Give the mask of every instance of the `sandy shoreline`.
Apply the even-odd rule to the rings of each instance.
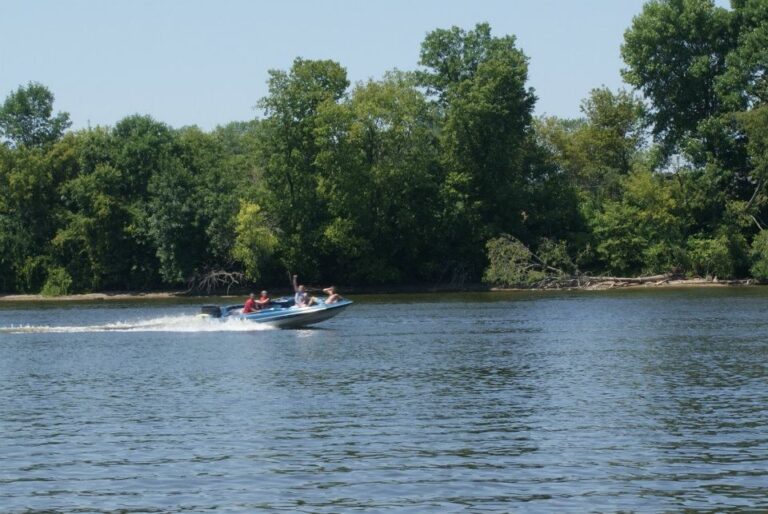
[[[477,285],[468,286],[464,288],[450,287],[397,287],[387,288],[350,290],[349,294],[432,293],[436,292],[497,291],[574,290],[590,291],[595,290],[653,288],[684,288],[715,287],[751,286],[756,285],[754,281],[749,279],[739,280],[715,280],[699,278],[679,279],[640,283],[625,283],[608,280],[595,282],[583,287],[561,288],[522,289],[516,288],[493,288]],[[192,294],[182,291],[167,291],[163,292],[109,292],[76,294],[53,297],[36,294],[0,294],[0,302],[46,302],[69,301],[120,301],[144,299],[151,300],[174,299],[198,299],[202,301],[210,295]],[[227,296],[236,297],[247,295],[247,293],[225,295],[213,295],[217,297]]]
[[[187,295],[182,292],[121,292],[119,293],[87,293],[59,296],[54,297],[35,294],[22,294],[0,295],[0,302],[31,302],[80,301],[100,301],[144,299],[160,299],[181,298],[188,297],[192,298],[196,297]]]
[[[587,278],[585,284],[579,287],[572,288],[576,290],[597,290],[651,288],[689,288],[712,287],[729,287],[752,286],[758,285],[754,279],[744,279],[724,280],[701,278],[672,278],[666,277],[662,278],[652,277],[624,278],[607,278],[591,279]]]

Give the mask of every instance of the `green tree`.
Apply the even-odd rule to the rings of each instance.
[[[440,177],[434,124],[436,120],[434,111],[409,74],[390,73],[382,81],[360,84],[353,91],[349,101],[339,105],[329,104],[322,110],[317,129],[319,153],[316,161],[320,170],[318,192],[328,208],[329,219],[323,231],[324,252],[327,256],[324,266],[332,275],[370,283],[423,279],[430,274],[435,257],[432,253],[435,238],[434,229],[438,210]]]
[[[112,129],[93,128],[78,135],[78,174],[61,186],[61,197],[66,208],[63,218],[65,222],[54,241],[76,285],[88,288],[127,289],[147,288],[159,285],[161,281],[158,274],[162,264],[164,276],[177,278],[170,244],[163,238],[174,230],[174,202],[168,199],[170,194],[180,194],[179,200],[184,201],[188,195],[176,188],[177,182],[173,175],[181,169],[174,145],[174,135],[169,127],[146,116],[133,115],[123,119]]]
[[[736,262],[732,253],[732,243],[726,235],[722,233],[715,237],[697,236],[689,238],[687,242],[687,255],[690,266],[690,270],[693,274],[704,277],[730,278],[734,275]]]
[[[258,155],[258,147],[261,124],[257,119],[249,122],[234,122],[212,131],[213,148],[200,148],[205,152],[201,157],[206,163],[207,171],[202,173],[202,188],[199,200],[201,206],[208,240],[211,265],[222,264],[226,267],[233,261],[232,252],[235,239],[235,220],[242,200],[265,197],[264,189],[263,170],[259,164]]]
[[[725,71],[726,55],[735,45],[728,11],[714,5],[714,0],[650,0],[643,8],[642,13],[634,18],[631,26],[625,33],[621,52],[627,67],[622,73],[625,80],[642,91],[652,105],[651,116],[654,134],[664,143],[667,155],[683,142],[683,138],[695,132],[700,121],[722,112],[722,101],[715,89],[716,80]]]
[[[442,163],[446,173],[442,188],[444,207],[443,228],[449,236],[445,242],[453,254],[449,264],[455,273],[477,276],[484,265],[484,243],[488,238],[503,232],[521,234],[526,217],[531,215],[525,192],[529,178],[524,162],[525,149],[530,140],[531,113],[535,102],[533,91],[527,87],[527,58],[515,45],[514,36],[492,37],[489,24],[477,24],[474,30],[465,31],[455,27],[449,30],[437,30],[429,33],[422,44],[420,64],[427,69],[420,73],[421,81],[434,96],[444,115],[440,136]]]
[[[754,187],[749,198],[748,204],[749,214],[755,217],[756,224],[762,228],[766,226],[764,210],[768,201],[765,191],[768,180],[768,105],[762,105],[754,109],[737,114],[736,119],[740,126],[742,134],[746,137],[746,150],[749,170],[748,179],[749,185]]]
[[[575,266],[567,252],[566,245],[564,241],[555,241],[545,238],[540,241],[537,255],[533,252],[519,240],[503,233],[501,236],[488,241],[486,245],[489,257],[489,265],[482,276],[485,282],[501,286],[533,286],[547,279],[562,279],[577,271]]]
[[[38,292],[47,275],[50,264],[50,241],[57,228],[58,202],[57,187],[69,171],[68,160],[71,156],[65,152],[44,151],[38,148],[22,146],[12,150],[4,148],[0,157],[0,250],[0,268],[5,288],[27,292]]]
[[[765,281],[768,280],[768,231],[763,230],[754,238],[751,247],[750,254],[751,264],[750,271],[753,277],[761,281]]]
[[[45,296],[58,296],[65,295],[71,292],[72,279],[64,268],[60,267],[52,267],[49,272],[46,281],[41,290],[41,294]]]
[[[200,229],[197,211],[198,205],[194,178],[189,169],[185,168],[176,157],[168,157],[159,163],[160,167],[151,177],[148,186],[144,229],[159,261],[159,273],[166,284],[182,284],[194,271],[201,254],[206,254],[205,232]]]
[[[86,289],[100,289],[106,285],[113,286],[120,283],[121,267],[122,263],[115,260],[121,257],[119,249],[125,237],[123,227],[128,214],[118,198],[110,195],[121,179],[120,173],[108,165],[99,165],[92,174],[83,175],[66,183],[61,189],[63,199],[67,208],[62,216],[63,224],[52,241],[61,260],[67,263],[68,271],[75,281],[76,287]]]
[[[732,0],[732,11],[731,15],[732,29],[737,35],[737,45],[726,57],[726,68],[723,74],[716,79],[716,90],[728,110],[739,111],[765,104],[768,100],[768,33],[768,4],[762,0]]]
[[[682,268],[684,261],[684,235],[685,223],[678,212],[672,183],[666,177],[653,174],[647,170],[633,172],[623,180],[623,195],[621,201],[607,201],[590,221],[597,240],[597,254],[611,273],[620,274],[668,272]]]
[[[234,240],[234,218],[237,212],[239,194],[236,182],[232,181],[231,170],[225,163],[225,149],[221,140],[216,136],[204,133],[196,127],[188,127],[174,133],[172,145],[149,180],[148,189],[148,232],[160,263],[160,274],[167,284],[182,284],[197,272],[207,268],[227,268],[232,262],[231,250]]]
[[[612,92],[606,88],[592,90],[589,97],[582,102],[581,109],[585,117],[579,120],[559,120],[555,118],[540,120],[536,125],[537,133],[546,147],[552,152],[557,164],[570,178],[583,195],[583,200],[598,204],[607,199],[617,200],[621,195],[620,178],[626,176],[643,157],[642,152],[646,144],[645,121],[645,111],[642,102],[626,91]]]
[[[21,86],[8,96],[0,109],[0,135],[8,140],[15,146],[22,145],[32,147],[38,147],[50,144],[60,139],[64,132],[71,124],[68,113],[59,112],[54,115],[53,110],[54,95],[44,86],[35,82],[31,82],[26,86]]]
[[[258,104],[265,109],[267,117],[262,123],[261,152],[265,186],[265,197],[261,204],[267,206],[282,232],[280,253],[286,265],[310,278],[319,274],[317,257],[322,237],[322,228],[327,220],[327,211],[317,194],[318,179],[316,131],[319,110],[325,105],[338,102],[344,95],[349,84],[345,69],[335,62],[306,60],[298,58],[294,62],[289,72],[270,70],[269,95]]]
[[[246,277],[255,282],[261,279],[263,270],[269,267],[270,262],[278,246],[278,239],[259,205],[242,200],[236,219],[236,237],[233,248],[233,257],[243,265]]]
[[[490,239],[486,244],[489,260],[489,266],[485,271],[483,277],[484,282],[495,285],[508,287],[513,286],[530,286],[544,279],[546,275],[540,262],[527,246],[517,239],[503,233],[499,237]]]

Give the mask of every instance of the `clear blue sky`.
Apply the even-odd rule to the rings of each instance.
[[[0,101],[19,86],[33,80],[46,85],[56,96],[55,109],[69,112],[75,129],[90,125],[112,125],[131,113],[147,114],[172,126],[197,125],[206,130],[231,121],[250,120],[258,115],[253,105],[265,94],[268,69],[288,69],[295,57],[336,60],[347,69],[349,79],[353,82],[381,78],[387,70],[416,70],[421,42],[430,30],[455,26],[470,30],[478,22],[488,21],[495,35],[516,35],[519,46],[530,59],[529,82],[538,96],[536,114],[578,117],[580,103],[590,89],[604,85],[614,89],[622,86],[620,50],[623,35],[645,0],[393,0],[369,2],[362,0],[269,0],[0,0]]]

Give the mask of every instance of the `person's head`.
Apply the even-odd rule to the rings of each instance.
[[[261,296],[267,296],[268,294],[269,293],[265,290],[262,290],[261,292]]]
[[[300,285],[298,288],[299,292],[305,292],[306,289],[304,285]]]
[[[328,291],[333,294],[336,292],[335,287],[336,286],[330,285],[332,286],[328,287]]]
[[[250,293],[249,296],[249,298],[253,298],[251,299],[255,298],[255,294],[254,293]]]

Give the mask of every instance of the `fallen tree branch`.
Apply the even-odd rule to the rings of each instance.
[[[226,287],[226,294],[229,294],[231,287],[240,284],[244,278],[244,274],[240,272],[231,272],[223,270],[211,270],[202,274],[196,274],[188,280],[187,284],[188,288],[187,293],[195,290],[200,291],[204,291],[208,294],[216,290]]]
[[[672,274],[662,274],[649,276],[633,277],[591,276],[583,274],[569,275],[564,275],[560,274],[547,276],[525,288],[536,289],[610,289],[624,287],[634,285],[641,285],[645,284],[660,285],[668,283],[674,280],[683,279],[683,277]],[[736,283],[744,283],[735,281],[720,281],[714,280],[714,283],[718,283],[727,284],[731,282]]]
[[[639,283],[639,284],[651,282],[666,281],[670,280],[675,276],[667,274],[660,274],[660,275],[633,277],[623,277],[601,276],[586,276],[585,278],[589,280],[600,281],[607,281],[627,283]]]

